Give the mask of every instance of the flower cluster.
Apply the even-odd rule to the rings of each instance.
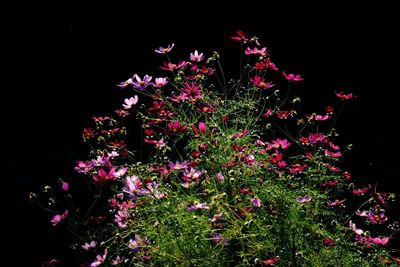
[[[72,246],[85,266],[113,265],[124,266],[369,266],[371,262],[396,265],[399,261],[390,245],[399,224],[389,218],[388,208],[395,199],[395,195],[377,191],[370,186],[360,187],[352,180],[350,173],[341,169],[339,160],[350,147],[343,149],[335,142],[336,132],[332,127],[339,114],[334,111],[355,96],[351,93],[335,92],[338,101],[317,113],[303,114],[300,105],[301,99],[292,93],[298,94],[304,79],[301,75],[283,70],[272,61],[269,51],[257,37],[238,31],[231,39],[241,45],[244,63],[239,77],[226,80],[219,53],[215,52],[209,57],[196,50],[182,60],[173,60],[174,44],[154,50],[166,59],[161,65],[163,75],[137,74],[117,85],[128,94],[114,116],[93,117],[94,126],[83,130],[83,139],[90,144],[91,150],[87,159],[77,162],[75,170],[87,179],[92,196],[89,205],[65,207],[50,220],[54,227],[67,224],[77,235]],[[133,113],[140,124],[140,137],[127,134],[133,123]],[[139,153],[129,150],[129,143],[141,142]],[[345,204],[361,202],[367,198],[353,213]],[[60,187],[67,193],[70,186],[63,180]]]

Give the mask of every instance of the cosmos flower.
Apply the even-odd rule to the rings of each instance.
[[[296,198],[296,202],[301,203],[303,203],[310,202],[312,198],[312,197],[307,195],[305,196]]]
[[[158,49],[155,49],[155,52],[161,54],[167,54],[171,51],[175,44],[173,43],[169,45],[165,48],[160,46]]]
[[[190,60],[194,62],[199,62],[203,60],[204,58],[204,57],[203,53],[200,53],[200,55],[196,49],[194,53],[190,53]]]

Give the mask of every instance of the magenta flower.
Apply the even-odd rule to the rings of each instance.
[[[298,74],[286,74],[283,70],[282,74],[283,72],[283,76],[289,81],[292,82],[301,81],[305,79],[303,78]]]
[[[371,188],[369,187],[364,187],[360,189],[353,189],[352,192],[354,195],[363,195]]]
[[[370,211],[369,213],[368,211],[368,219],[369,223],[374,224],[381,224],[385,223],[388,219],[388,217],[382,212],[378,214],[375,213]]]
[[[63,214],[58,214],[54,216],[51,220],[51,222],[53,226],[57,226],[60,222],[68,216],[68,210],[65,210]]]
[[[249,38],[247,34],[242,31],[239,30],[235,33],[238,35],[234,36],[231,36],[231,39],[238,42],[245,43],[249,41]]]
[[[300,197],[296,198],[296,202],[301,203],[303,203],[310,202],[312,198],[311,196],[302,196],[304,197]]]
[[[330,116],[328,115],[323,115],[325,116],[314,114],[310,115],[306,115],[306,117],[309,121],[311,120],[320,121],[324,121],[330,118]]]
[[[124,100],[125,104],[123,104],[123,107],[126,109],[131,109],[132,106],[137,104],[138,100],[138,96],[136,94],[135,96],[128,99],[128,98]]]
[[[269,143],[267,148],[268,150],[273,149],[278,149],[280,148],[284,149],[284,150],[289,148],[291,144],[287,139],[284,139],[282,140],[278,138],[276,140],[272,140],[270,144]]]
[[[371,237],[371,241],[375,244],[382,245],[387,245],[387,244],[389,241],[389,237],[382,237],[384,238],[376,237]]]
[[[178,121],[173,122],[169,122],[167,125],[168,129],[170,134],[178,134],[182,133],[186,131],[187,127],[186,125],[182,124],[177,120]]]
[[[136,73],[133,77],[134,81],[133,79],[132,84],[133,88],[137,89],[141,91],[144,91],[147,87],[147,86],[151,85],[151,83],[152,77],[148,75],[145,75],[143,79],[143,81]]]
[[[346,199],[340,200],[336,199],[335,201],[328,202],[327,205],[330,206],[338,206],[342,204],[346,201]]]
[[[190,60],[194,62],[199,62],[203,60],[204,58],[204,57],[203,53],[200,53],[200,55],[196,49],[194,53],[190,53]]]
[[[69,189],[69,184],[68,183],[63,181],[61,187],[63,190],[67,192]]]
[[[144,141],[146,143],[152,144],[155,145],[156,148],[160,149],[166,146],[166,143],[165,143],[163,138],[162,138],[159,140],[154,140],[145,138]]]
[[[204,122],[200,122],[197,128],[195,125],[192,125],[193,132],[197,135],[200,135],[205,132],[207,128],[205,123]]]
[[[263,89],[268,89],[273,87],[275,85],[271,82],[266,82],[265,79],[257,75],[253,78],[250,78],[250,82],[257,86],[258,88]]]
[[[248,47],[247,47],[245,51],[245,54],[248,55],[254,55],[252,54],[263,56],[261,57],[266,57],[268,54],[267,48],[265,47],[264,46],[261,50],[256,47],[252,48],[252,49]]]
[[[163,66],[160,66],[161,69],[172,71],[181,69],[185,67],[188,63],[184,61],[180,61],[178,64],[174,64],[169,62],[165,62]]]
[[[104,263],[105,260],[107,256],[108,252],[108,251],[106,248],[103,255],[97,255],[95,261],[93,261],[90,265],[90,267],[96,267]]]
[[[304,171],[304,169],[308,166],[305,164],[301,165],[303,164],[295,163],[297,164],[292,164],[289,170],[289,171],[291,174],[300,173]]]
[[[341,92],[334,94],[341,99],[344,100],[348,100],[354,98],[353,94],[352,93],[346,94],[342,93],[344,92]]]
[[[116,173],[116,169],[113,167],[107,172],[101,168],[98,172],[97,174],[93,175],[93,180],[96,182],[101,183],[109,181],[113,181],[117,179],[118,177],[114,174]]]
[[[256,207],[261,207],[262,201],[258,198],[254,198],[252,199],[251,200],[251,204]]]
[[[169,45],[167,46],[169,47],[163,48],[165,47],[160,47],[157,49],[155,49],[155,52],[161,54],[167,54],[171,51],[175,44],[173,43]]]

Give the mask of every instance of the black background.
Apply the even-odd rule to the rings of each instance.
[[[80,178],[72,171],[75,160],[83,158],[86,151],[80,140],[81,130],[89,124],[92,115],[105,115],[113,111],[126,95],[115,86],[135,73],[142,75],[157,71],[162,58],[154,54],[154,48],[176,42],[175,53],[186,56],[195,49],[209,53],[214,50],[222,51],[222,56],[236,56],[235,44],[228,38],[240,28],[265,40],[271,52],[273,61],[283,69],[305,76],[304,87],[308,105],[321,109],[333,99],[333,91],[352,91],[359,97],[348,105],[337,127],[342,136],[341,142],[354,144],[354,149],[346,158],[345,166],[354,173],[355,179],[370,182],[378,181],[384,189],[398,192],[400,172],[397,168],[400,157],[398,153],[400,146],[397,132],[398,112],[399,43],[396,39],[398,22],[392,6],[366,4],[353,6],[334,4],[317,5],[283,4],[279,7],[247,1],[218,8],[213,3],[199,2],[190,6],[167,3],[114,7],[95,5],[88,7],[67,3],[56,6],[18,6],[7,10],[2,23],[3,39],[3,87],[1,91],[2,129],[1,177],[1,200],[3,231],[2,242],[7,247],[1,251],[3,261],[26,266],[40,266],[40,261],[55,256],[64,256],[59,248],[63,246],[62,229],[50,227],[50,216],[28,201],[28,192],[38,190],[45,184],[54,182],[61,176],[71,181]]]

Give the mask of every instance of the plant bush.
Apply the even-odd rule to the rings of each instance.
[[[335,92],[337,103],[315,113],[304,114],[301,108],[301,99],[296,94],[303,77],[280,69],[271,60],[269,50],[261,44],[261,40],[239,31],[231,38],[241,46],[240,76],[228,79],[222,68],[220,54],[215,52],[208,58],[196,50],[185,60],[173,59],[174,44],[154,50],[167,60],[160,66],[164,73],[158,78],[137,74],[117,86],[129,94],[114,116],[93,117],[94,125],[83,130],[83,139],[91,146],[87,159],[77,162],[76,169],[87,182],[90,194],[84,203],[73,203],[68,183],[62,179],[58,188],[65,195],[60,199],[52,196],[54,190],[47,186],[44,191],[50,198],[45,208],[55,212],[50,221],[54,227],[66,227],[72,234],[71,246],[83,266],[306,266],[396,266],[399,262],[395,249],[390,246],[398,230],[398,223],[390,217],[389,207],[395,200],[394,194],[380,192],[370,185],[362,186],[353,182],[350,173],[341,169],[340,161],[351,146],[340,147],[336,142],[338,135],[333,127],[343,106],[355,96],[351,93]],[[140,143],[139,152],[129,148],[136,143]],[[31,197],[39,202],[42,198],[32,193]],[[45,263],[49,266],[58,261],[54,259]]]

